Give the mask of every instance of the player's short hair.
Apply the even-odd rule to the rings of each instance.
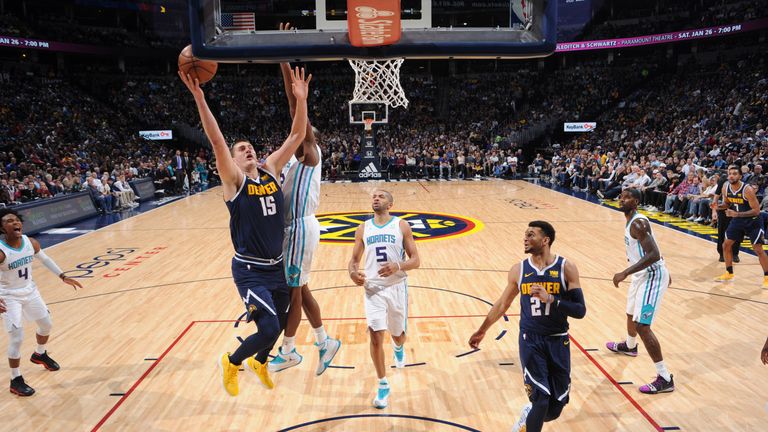
[[[10,214],[14,215],[22,222],[23,222],[23,218],[20,213],[16,210],[12,208],[4,208],[0,209],[0,222],[6,216]]]
[[[739,172],[740,175],[741,173],[741,168],[737,165],[733,164],[735,165],[731,165],[728,167],[728,171],[733,170],[735,170]]]
[[[233,143],[229,148],[231,156],[234,156],[234,150],[237,145],[241,143],[245,143],[250,144],[252,147],[253,145],[249,140],[245,139],[238,139],[233,142]]]
[[[390,204],[392,204],[394,203],[394,199],[392,194],[388,191],[383,189],[376,189],[376,190],[384,193],[388,200]]]
[[[554,243],[556,234],[553,226],[549,223],[545,221],[537,220],[529,222],[528,226],[541,229],[545,236],[549,238],[550,242],[549,241],[550,247]]]
[[[629,188],[624,190],[628,193],[635,199],[639,202],[642,200],[642,196],[640,191],[637,189],[631,188]]]

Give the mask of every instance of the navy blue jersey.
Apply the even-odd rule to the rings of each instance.
[[[557,300],[562,298],[567,288],[564,272],[565,258],[556,256],[552,265],[540,270],[532,265],[530,258],[522,261],[519,282],[521,309],[520,329],[526,331],[541,335],[552,335],[566,333],[568,329],[567,314],[557,311],[552,307]],[[537,298],[530,295],[533,284],[541,284],[555,298],[555,302],[547,304],[542,302]]]
[[[232,200],[226,202],[230,215],[230,230],[232,242],[235,249],[235,259],[245,263],[268,267],[276,266],[281,267],[283,238],[284,232],[284,213],[283,194],[278,181],[266,171],[259,169],[259,179],[253,179],[246,176],[240,189]]]
[[[726,195],[727,201],[734,205],[734,210],[738,212],[746,212],[751,210],[751,206],[746,198],[744,189],[747,185],[743,182],[741,182],[741,186],[734,191],[732,191],[730,182],[726,187]],[[754,218],[753,216],[748,218]]]

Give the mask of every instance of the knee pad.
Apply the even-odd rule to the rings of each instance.
[[[262,311],[257,318],[256,323],[258,328],[258,332],[264,334],[264,336],[271,340],[272,338],[276,339],[279,335],[281,327],[280,326],[280,321],[277,316],[265,311]]]
[[[9,339],[8,354],[8,358],[13,359],[19,359],[21,355],[21,347],[23,339],[23,328],[16,328],[9,332],[8,331]]]
[[[37,334],[41,336],[49,336],[52,328],[52,321],[50,315],[49,315],[44,318],[36,320],[38,327]]]
[[[545,422],[551,421],[557,419],[560,415],[565,405],[561,402],[555,399],[551,399],[549,403],[547,414],[545,418]]]

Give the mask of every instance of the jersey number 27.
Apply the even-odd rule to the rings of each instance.
[[[535,297],[531,297],[531,316],[542,316],[541,306],[541,302],[539,298]],[[545,303],[544,316],[548,316],[550,313],[550,309],[551,303]]]

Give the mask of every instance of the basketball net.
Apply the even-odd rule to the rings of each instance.
[[[374,122],[374,119],[372,118],[368,118],[364,119],[364,130],[366,131],[370,131],[372,130],[372,126]]]
[[[353,94],[352,102],[358,102],[385,103],[392,107],[400,106],[407,108],[409,102],[400,83],[400,69],[405,59],[373,60],[350,59],[349,62],[355,72],[355,88]]]

